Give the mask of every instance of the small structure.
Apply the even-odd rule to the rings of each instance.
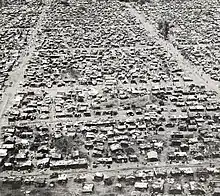
[[[104,174],[99,172],[97,172],[94,177],[94,181],[102,181],[104,178]]]
[[[61,183],[67,183],[68,179],[67,175],[65,174],[60,174],[58,177],[58,182]]]
[[[171,186],[169,190],[169,193],[172,194],[176,195],[177,194],[182,194],[182,188],[181,184],[177,183],[176,183],[172,185]]]
[[[147,160],[151,162],[159,161],[158,160],[158,153],[155,151],[151,151],[147,153]]]
[[[148,188],[148,183],[142,182],[135,182],[135,186],[134,184],[135,190],[143,191],[146,191]]]
[[[84,185],[83,183],[82,193],[86,193],[90,194],[93,193],[94,189],[94,184],[90,183],[85,183]]]

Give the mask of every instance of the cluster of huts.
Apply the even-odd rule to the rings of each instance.
[[[168,194],[173,195],[180,195],[185,194],[198,195],[209,194],[215,196],[219,194],[219,180],[212,180],[204,181],[204,176],[215,175],[219,175],[219,170],[214,169],[209,167],[205,168],[202,167],[198,169],[180,168],[159,169],[137,170],[132,173],[124,174],[120,174],[112,173],[111,175],[102,173],[103,172],[97,172],[93,174],[75,174],[72,178],[68,178],[68,174],[62,174],[54,172],[50,176],[50,180],[42,177],[12,177],[4,178],[2,182],[6,185],[11,183],[14,187],[18,187],[30,185],[35,185],[35,187],[47,187],[54,188],[56,183],[62,184],[73,183],[75,187],[77,187],[77,192],[81,194],[96,194],[103,187],[110,192],[115,195],[123,195],[124,191],[129,189],[131,191],[127,194],[130,196],[151,194],[160,195]],[[200,179],[198,180],[193,179],[193,175]]]
[[[154,1],[146,3],[145,5],[140,7],[141,10],[144,10],[145,16],[151,19],[156,27],[162,21],[166,21],[172,26],[173,26],[170,30],[169,39],[182,53],[192,64],[192,65],[202,69],[212,79],[216,81],[220,81],[219,74],[219,45],[220,41],[219,37],[220,33],[218,19],[219,21],[219,8],[216,6],[212,6],[215,4],[219,4],[214,0],[207,1],[199,0],[193,1],[186,1],[179,3],[176,1],[172,2],[168,1],[162,1],[156,2]]]
[[[35,167],[36,169],[49,168],[52,170],[63,169],[67,169],[88,168],[88,162],[85,158],[81,157],[78,151],[73,151],[69,159],[61,154],[58,149],[54,146],[54,140],[58,139],[61,137],[58,130],[53,133],[52,134],[47,126],[39,126],[35,127],[25,126],[20,126],[16,127],[5,127],[3,134],[3,142],[1,145],[1,157],[1,165],[4,170],[8,170],[23,171],[21,170],[32,171]],[[74,137],[74,135],[71,136]]]
[[[1,8],[0,16],[2,20],[0,22],[0,28],[1,26],[0,35],[0,48],[1,52],[0,53],[0,95],[2,95],[6,86],[11,84],[6,84],[9,74],[13,69],[19,65],[19,61],[22,56],[27,48],[28,41],[35,25],[41,10],[39,6],[35,6],[31,7],[27,6],[18,6],[12,7],[14,6],[6,7]]]
[[[2,128],[2,139],[0,143],[0,165],[3,172],[14,171],[32,172],[46,170],[52,172],[51,179],[55,178],[61,182],[67,182],[68,176],[55,173],[60,170],[99,169],[144,167],[151,164],[161,167],[150,170],[138,171],[128,175],[110,177],[100,172],[95,173],[91,181],[82,175],[75,177],[74,182],[82,184],[82,193],[95,193],[97,182],[109,186],[114,186],[115,190],[121,191],[127,187],[132,187],[132,194],[140,196],[141,192],[180,194],[187,193],[201,195],[211,191],[214,196],[219,195],[219,182],[211,181],[209,177],[219,175],[219,169],[215,166],[199,169],[190,165],[213,161],[215,165],[220,157],[220,103],[216,92],[206,89],[204,85],[195,83],[180,67],[174,57],[157,43],[153,37],[147,33],[137,20],[129,12],[124,5],[116,1],[102,2],[77,2],[73,1],[71,6],[60,4],[51,7],[46,11],[47,19],[37,33],[38,44],[26,67],[24,75],[25,80],[21,89],[15,95],[12,106],[6,113],[9,125]],[[214,68],[210,63],[213,56],[217,55],[218,46],[208,46],[211,38],[215,45],[218,41],[218,37],[213,35],[213,31],[204,32],[203,23],[217,25],[211,17],[214,13],[211,10],[207,18],[200,17],[194,22],[195,16],[191,9],[191,2],[185,1],[181,4],[157,1],[148,3],[144,8],[146,16],[156,22],[161,16],[155,9],[167,10],[167,6],[172,6],[175,18],[180,30],[175,26],[173,31],[175,38],[174,42],[181,52],[197,66],[203,66],[203,70],[207,73],[213,75],[212,79],[219,80],[217,64]],[[5,27],[0,30],[0,57],[0,90],[4,90],[4,84],[7,80],[9,72],[17,65],[20,58],[27,46],[29,38],[41,12],[41,6],[37,5],[30,7],[23,5],[13,9],[4,9],[0,14],[4,19],[0,25]],[[41,187],[46,186],[47,180],[43,179],[6,178],[4,183],[21,183],[34,184]],[[164,166],[174,164],[181,165],[186,163],[185,167],[165,169],[160,169]],[[191,32],[192,23],[199,26],[201,31]],[[191,14],[186,14],[178,7],[187,4],[184,8]],[[211,188],[207,186],[206,182],[210,183]],[[200,3],[199,8],[205,6]],[[191,21],[187,24],[184,20]],[[183,178],[187,180],[184,184]]]

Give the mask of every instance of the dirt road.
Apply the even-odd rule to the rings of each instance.
[[[138,168],[136,165],[132,166],[123,165],[119,166],[113,166],[110,169],[102,167],[103,168],[99,168],[79,169],[73,169],[61,171],[59,170],[49,170],[49,169],[45,171],[26,173],[21,174],[20,172],[10,172],[10,176],[14,177],[23,175],[23,177],[34,176],[39,176],[42,178],[46,178],[54,172],[56,172],[62,174],[67,174],[69,178],[74,177],[75,177],[79,174],[95,174],[96,172],[100,172],[113,175],[114,174],[127,174],[129,170],[131,174],[135,170],[150,170],[158,168],[162,168],[167,169],[167,171],[171,170],[173,168],[191,168],[194,170],[198,168],[206,168],[210,167],[210,160],[205,162],[201,163],[194,163],[183,165],[185,164],[174,164],[158,163],[160,164],[153,163],[150,165],[140,165]],[[0,178],[3,178],[8,177],[8,172],[2,172]],[[211,162],[213,164],[218,164],[218,160]]]
[[[13,100],[18,89],[19,89],[19,85],[23,83],[24,77],[24,73],[29,60],[30,60],[36,47],[38,35],[37,36],[38,31],[40,31],[42,27],[42,25],[46,18],[46,10],[50,7],[48,6],[44,6],[40,15],[39,14],[39,19],[35,27],[31,33],[31,35],[29,41],[25,50],[24,55],[22,55],[18,61],[20,62],[18,67],[16,67],[14,71],[10,73],[9,80],[10,81],[12,82],[12,86],[6,88],[5,92],[3,96],[2,101],[0,105],[0,129],[6,120],[3,115],[9,108],[13,103]]]
[[[144,15],[141,11],[137,11],[131,4],[126,4],[131,14],[131,15],[135,16],[137,20],[139,20],[147,32],[154,36],[159,44],[163,47],[177,60],[178,64],[187,75],[193,79],[195,83],[204,85],[208,88],[207,89],[216,91],[218,94],[218,98],[220,98],[220,90],[216,82],[211,79],[208,75],[204,74],[203,75],[202,77],[200,74],[200,70],[196,67],[192,65],[189,61],[182,56],[179,50],[173,46],[173,45],[169,40],[165,40],[160,37],[159,36],[158,32],[154,26],[146,19]]]

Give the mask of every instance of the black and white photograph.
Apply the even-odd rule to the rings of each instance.
[[[0,196],[220,196],[220,0],[0,0]]]

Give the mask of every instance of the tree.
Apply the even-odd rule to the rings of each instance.
[[[167,39],[168,39],[169,30],[170,30],[169,22],[167,21],[165,21],[164,24],[164,38]]]
[[[163,21],[160,20],[158,23],[158,30],[160,31],[163,27]]]
[[[164,39],[168,39],[169,32],[172,27],[173,27],[175,26],[166,20],[161,20],[159,21],[158,22],[158,29],[160,32],[164,37]]]
[[[0,8],[4,6],[5,3],[4,0],[0,0]]]
[[[61,0],[61,2],[60,3],[66,6],[69,6],[69,4],[68,0]]]
[[[61,137],[63,138],[60,138],[55,141],[55,145],[57,149],[59,149],[62,153],[66,153],[67,151],[68,146],[68,142],[66,138],[65,137]]]
[[[146,1],[145,0],[141,0],[139,1],[141,5],[144,5]]]

